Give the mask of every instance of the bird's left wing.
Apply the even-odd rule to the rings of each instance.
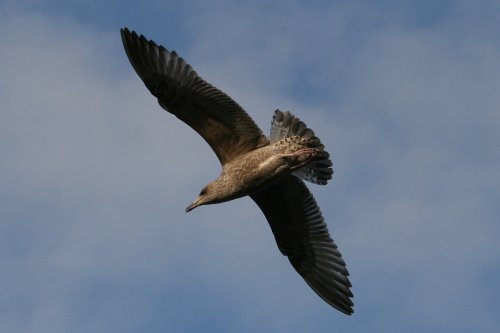
[[[204,80],[180,57],[174,51],[170,51],[143,36],[124,28],[121,32],[122,41],[128,57],[133,67],[151,93],[157,98],[160,105],[165,109],[176,116],[196,131],[204,138],[214,151],[222,164],[227,162],[247,152],[268,144],[268,140],[248,114],[233,100],[223,92]]]

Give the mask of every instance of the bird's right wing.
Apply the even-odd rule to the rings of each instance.
[[[348,278],[348,273],[344,260],[330,236],[320,210],[314,198],[302,180],[291,175],[286,177],[271,188],[251,195],[252,198],[262,210],[270,225],[281,252],[288,257],[292,265],[314,291],[326,302],[343,313],[349,314],[353,313],[350,288],[351,284]]]
[[[148,89],[158,100],[161,106],[191,127],[203,137],[212,148],[223,165],[227,162],[247,152],[268,144],[268,140],[252,119],[239,105],[223,92],[202,79],[186,62],[173,51],[171,52],[151,41],[124,28],[121,32],[123,44],[128,57],[133,67]]]

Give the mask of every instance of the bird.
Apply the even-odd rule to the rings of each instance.
[[[135,71],[162,108],[174,115],[193,129],[208,143],[220,161],[222,167],[221,176],[204,186],[196,198],[186,209],[186,213],[200,206],[220,203],[246,196],[250,197],[261,209],[270,226],[280,252],[287,257],[294,268],[316,294],[332,307],[348,315],[353,313],[351,285],[345,262],[330,235],[320,209],[304,181],[324,185],[332,178],[333,172],[330,155],[312,129],[288,111],[274,110],[269,139],[265,135],[243,108],[225,93],[200,77],[186,61],[176,53],[125,27],[120,30],[122,42],[127,56]]]

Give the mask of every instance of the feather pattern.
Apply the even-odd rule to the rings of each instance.
[[[314,131],[306,126],[304,122],[287,111],[283,112],[277,109],[274,114],[271,127],[270,138],[271,144],[276,143],[286,138],[297,136],[309,139],[317,140],[318,144],[316,148],[324,150],[324,146],[319,139],[315,135]],[[294,171],[293,174],[302,179],[320,185],[325,185],[331,179],[333,174],[332,163],[327,152],[325,150],[320,158],[315,159],[303,167]]]
[[[201,78],[174,50],[170,52],[163,47],[125,28],[121,30],[123,44],[130,62],[137,73],[151,93],[158,98],[159,104],[165,109],[176,116],[200,134],[212,148],[222,164],[224,164],[245,153],[268,144],[268,140],[255,123],[241,107],[226,94]]]
[[[331,238],[320,210],[314,198],[303,182],[291,174],[269,189],[250,195],[261,209],[269,222],[279,248],[282,254],[286,255],[295,269],[304,279],[307,283],[322,299],[335,308],[347,314],[353,314],[350,288],[351,284],[348,278],[349,274],[344,261],[336,245]]]

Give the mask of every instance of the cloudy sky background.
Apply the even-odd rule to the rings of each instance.
[[[0,244],[0,332],[298,332],[327,331],[350,332],[492,332],[500,326],[500,207],[498,203],[500,182],[500,4],[496,1],[217,1],[39,1],[0,1]],[[310,185],[350,269],[356,308],[351,318],[332,309],[311,291],[277,249],[267,222],[255,204],[248,198],[184,213],[184,209],[204,185],[219,174],[219,162],[203,140],[173,116],[161,110],[131,68],[122,47],[118,29],[125,25],[180,53],[200,75],[229,94],[251,114],[266,133],[275,107],[292,111],[312,127],[334,157],[335,180],[326,187]]]

